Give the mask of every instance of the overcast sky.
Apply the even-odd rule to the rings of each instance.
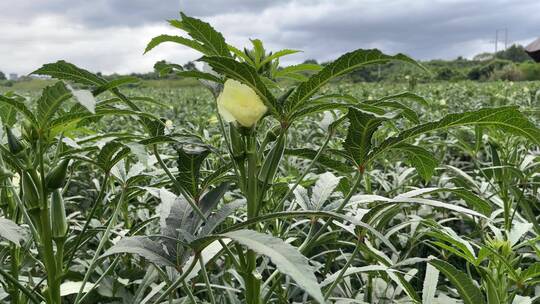
[[[303,50],[301,54],[291,56],[287,63],[299,62],[309,58],[325,61],[333,59],[344,52],[360,48],[379,48],[388,53],[402,52],[419,59],[451,59],[460,56],[471,57],[478,53],[494,50],[495,29],[508,28],[509,42],[525,44],[540,36],[540,0],[181,0],[0,0],[0,72],[25,74],[33,71],[44,63],[64,59],[96,72],[113,73],[145,72],[151,70],[155,62],[162,59],[180,64],[200,57],[197,53],[179,45],[164,45],[143,56],[145,45],[152,37],[163,33],[180,34],[178,30],[169,27],[165,20],[177,17],[180,10],[209,22],[225,35],[228,42],[239,47],[247,46],[250,38],[261,38],[269,49],[291,48]]]

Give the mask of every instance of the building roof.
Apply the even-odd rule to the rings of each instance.
[[[534,41],[525,47],[525,50],[530,53],[531,52],[535,52],[540,51],[540,38],[538,38],[538,39]]]

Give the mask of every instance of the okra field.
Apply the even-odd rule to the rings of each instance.
[[[182,14],[179,19],[168,21],[179,36],[160,35],[148,42],[147,53],[166,43],[199,51],[201,69],[187,70],[177,63],[159,62],[155,67],[164,78],[172,74],[197,80],[197,85],[174,88],[138,87],[138,79],[126,76],[110,80],[85,68],[65,61],[46,63],[31,74],[49,77],[50,84],[41,91],[0,90],[0,302],[17,304],[106,303],[420,303],[511,304],[540,303],[540,118],[540,82],[441,82],[351,83],[343,80],[344,75],[372,66],[397,63],[412,67],[411,77],[429,77],[431,70],[404,54],[388,55],[376,49],[355,49],[325,65],[303,64],[284,66],[279,62],[296,50],[269,50],[257,38],[248,46],[233,46],[210,23]]]

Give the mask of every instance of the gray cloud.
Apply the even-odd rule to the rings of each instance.
[[[492,50],[496,28],[508,28],[510,41],[524,43],[540,35],[540,19],[533,15],[540,10],[540,0],[386,0],[274,0],[161,0],[157,1],[143,0],[44,0],[0,1],[0,11],[5,12],[0,29],[0,71],[26,73],[43,63],[64,58],[96,71],[113,72],[149,71],[156,60],[164,59],[181,63],[198,58],[198,54],[181,46],[169,45],[158,48],[149,55],[142,56],[143,47],[152,37],[161,33],[179,33],[176,29],[167,27],[165,19],[176,18],[180,9],[190,15],[202,18],[223,32],[228,41],[238,46],[249,45],[249,38],[261,38],[270,49],[293,48],[304,50],[302,54],[291,56],[288,63],[314,58],[320,60],[330,60],[347,51],[359,48],[379,48],[388,53],[403,52],[420,59],[470,57],[480,52]]]

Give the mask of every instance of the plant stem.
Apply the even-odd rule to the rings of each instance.
[[[68,268],[71,264],[79,247],[86,232],[89,227],[91,219],[92,219],[98,207],[103,199],[104,198],[110,174],[106,173],[105,175],[99,191],[98,196],[95,201],[93,206],[85,221],[85,223],[80,233],[77,237],[71,253],[67,261],[66,265]]]
[[[41,208],[39,214],[41,238],[40,237],[44,262],[47,274],[47,283],[49,300],[51,304],[61,304],[60,287],[60,279],[57,274],[58,272],[58,266],[55,259],[52,235],[52,229],[49,208],[47,187],[45,177],[44,158],[43,160],[44,154],[42,150],[43,145],[40,139],[37,145],[38,148],[37,155],[39,167],[40,180],[41,184],[39,189],[40,191],[40,206]]]
[[[202,254],[199,259],[200,267],[201,267],[201,271],[203,275],[203,279],[204,279],[207,291],[210,301],[213,304],[217,303],[216,302],[211,286],[208,274],[205,267],[205,263],[203,259]]]
[[[168,287],[153,303],[158,304],[165,300],[172,291],[177,288],[180,284],[185,283],[185,279],[191,272],[197,263],[199,259],[199,254],[196,254],[193,260],[187,270]]]
[[[257,165],[258,158],[257,151],[257,144],[255,134],[251,133],[246,136],[247,149],[246,150],[248,162],[247,168],[248,172],[247,177],[247,214],[248,220],[256,217],[258,209],[258,178],[257,174],[258,170]],[[245,270],[244,275],[246,286],[246,302],[249,304],[256,304],[260,303],[260,292],[261,280],[255,275],[256,269],[256,260],[257,256],[255,252],[248,249],[247,254],[247,266]],[[256,223],[251,228],[256,230]]]
[[[274,208],[273,212],[277,212],[281,209],[285,202],[288,198],[298,186],[316,163],[319,158],[323,153],[332,137],[334,133],[333,132],[329,132],[325,139],[323,143],[319,148],[315,156],[310,163],[307,168],[303,171],[302,175],[298,178],[293,186],[289,188],[285,195],[283,197],[279,202]]]
[[[360,185],[362,181],[363,175],[363,171],[358,171],[355,177],[355,180],[348,193],[344,199],[338,207],[334,212],[338,213],[342,211],[346,206],[352,197],[356,192],[357,189]],[[304,243],[302,247],[299,248],[300,252],[304,253],[308,251],[311,247],[325,231],[332,221],[330,220],[325,222],[325,224],[315,233],[311,239]]]
[[[30,300],[34,303],[39,304],[46,300],[38,293],[35,293],[28,289],[24,286],[15,278],[8,273],[0,267],[0,275],[1,275],[8,281],[12,284],[18,287],[19,290],[27,296],[29,300]]]
[[[78,293],[76,298],[74,302],[75,304],[79,303],[84,290],[84,288],[90,277],[96,265],[97,259],[99,258],[101,250],[104,246],[109,240],[109,236],[113,226],[116,224],[116,220],[124,201],[126,192],[126,185],[123,185],[124,188],[122,190],[121,195],[118,201],[115,209],[112,215],[105,231],[102,237],[94,254],[94,256],[85,275]]]
[[[334,289],[341,280],[352,262],[355,258],[359,251],[360,245],[359,247],[357,243],[353,252],[342,269],[341,270],[324,295],[324,299],[327,300],[331,294]]]

